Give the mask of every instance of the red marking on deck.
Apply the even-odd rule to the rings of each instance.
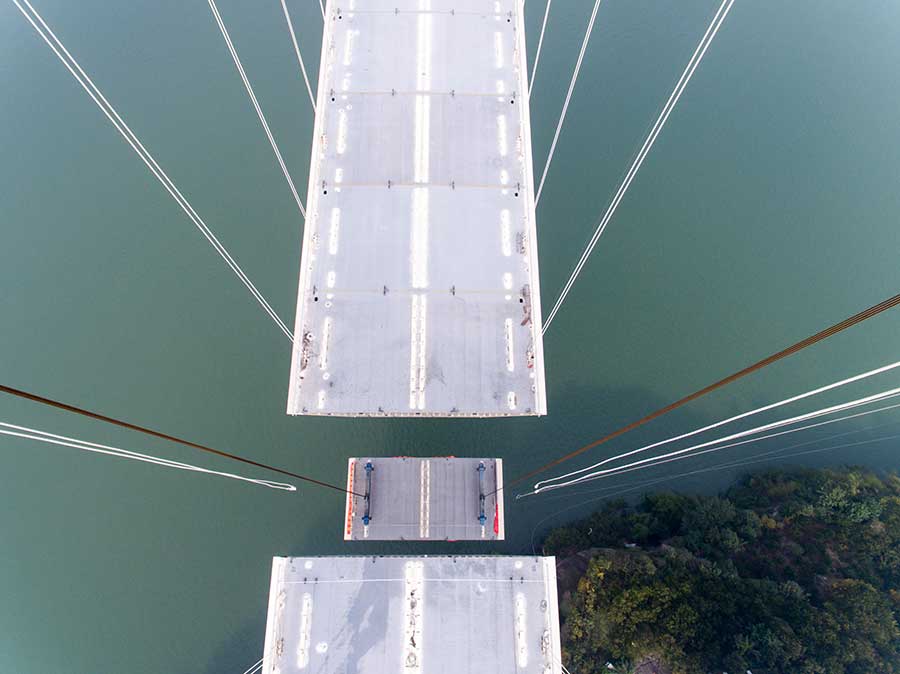
[[[353,498],[353,491],[355,472],[355,465],[356,461],[350,458],[349,465],[347,483],[346,511],[345,514],[345,539],[352,535],[352,516],[353,506],[352,502]]]

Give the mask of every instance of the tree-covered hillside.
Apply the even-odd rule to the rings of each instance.
[[[768,471],[746,477],[718,498],[667,493],[648,494],[634,509],[615,501],[585,520],[550,532],[543,550],[562,559],[581,551],[586,567],[569,589],[563,586],[564,661],[574,674],[637,672],[641,674],[718,672],[860,674],[900,672],[900,477],[881,478],[864,470]]]

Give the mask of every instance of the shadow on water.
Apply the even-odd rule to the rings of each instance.
[[[310,531],[327,531],[332,534],[338,524],[332,518],[333,509],[320,514],[310,528],[298,529],[296,535],[286,549],[260,550],[258,554],[266,558],[263,567],[264,578],[258,579],[261,595],[255,602],[256,610],[248,607],[247,613],[248,617],[237,631],[231,634],[219,644],[204,670],[204,674],[241,674],[259,660],[262,656],[264,645],[270,576],[268,569],[271,556],[300,556],[330,554],[321,550],[321,544],[312,549],[301,542],[305,539],[309,540]],[[305,520],[309,520],[310,509],[302,509],[302,503],[297,509]],[[335,507],[343,508],[344,500],[339,498],[340,505]],[[360,554],[347,552],[344,554]]]
[[[205,674],[241,674],[261,658],[265,631],[265,614],[254,619],[246,621],[237,633],[232,635],[217,648],[205,670]],[[183,674],[193,674],[188,671]]]

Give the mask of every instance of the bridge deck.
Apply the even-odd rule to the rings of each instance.
[[[330,2],[327,9],[297,310],[288,410],[290,414],[466,416],[534,415],[546,413],[524,39],[521,0],[367,0],[365,11],[352,9],[354,2]]]
[[[555,566],[554,557],[321,557],[273,558],[262,673],[267,674],[393,674],[562,674]]]
[[[391,458],[350,458],[348,469],[348,490],[359,494],[365,494],[369,484],[369,524],[365,525],[366,503],[364,497],[348,493],[346,501],[344,540],[503,540],[505,536],[505,517],[502,499],[503,476],[501,459],[440,457],[431,458],[395,457]],[[483,489],[485,523],[478,521],[481,514],[480,498]],[[366,464],[372,465],[371,481],[367,481]],[[484,469],[481,479],[478,470],[482,464]]]

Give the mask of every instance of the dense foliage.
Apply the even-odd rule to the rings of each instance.
[[[692,673],[717,672],[764,674],[777,672],[841,674],[900,673],[900,478],[881,478],[863,470],[798,470],[789,472],[771,471],[746,477],[720,497],[657,493],[646,496],[634,509],[615,501],[581,522],[552,531],[545,542],[544,551],[562,558],[580,551],[589,561],[575,588],[563,593],[564,660],[573,673],[652,672]]]

